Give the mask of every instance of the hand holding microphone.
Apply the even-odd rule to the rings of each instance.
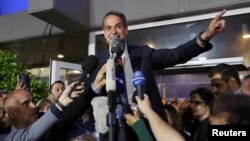
[[[106,90],[109,94],[110,92],[112,93],[116,92],[116,80],[115,63],[116,59],[122,55],[124,51],[125,47],[125,42],[118,37],[117,35],[114,35],[112,39],[111,50],[111,55],[110,59],[107,60],[106,81]]]
[[[133,82],[133,86],[136,87],[137,92],[137,96],[142,100],[144,99],[144,91],[145,79],[143,73],[140,71],[136,71],[135,73],[134,71],[132,82]],[[143,117],[143,115],[139,110],[139,116],[142,117]]]
[[[106,70],[107,64],[104,64],[98,72],[93,83],[92,84],[94,88],[96,91],[100,92],[103,87],[104,85],[105,87],[106,81]]]
[[[137,96],[135,97],[138,104],[138,109],[139,107],[140,113],[141,111],[144,116],[145,117],[147,118],[148,114],[150,114],[153,110],[151,106],[151,103],[149,99],[148,95],[144,94],[144,99],[143,100]]]
[[[82,94],[83,94],[85,88],[83,84],[81,84],[77,86],[77,90],[73,91],[72,92],[72,88],[78,83],[76,82],[74,82],[72,83],[66,87],[66,88],[63,92],[61,96],[60,96],[58,100],[62,105],[63,106],[68,106],[72,101],[73,103],[73,100],[77,98]]]
[[[70,94],[69,92],[69,97],[73,91],[76,91],[77,87],[77,86],[81,85],[81,83],[85,81],[89,76],[96,68],[98,64],[98,58],[96,56],[92,55],[91,55],[87,57],[82,65],[82,69],[83,71],[81,76],[79,80],[73,87],[71,90]]]

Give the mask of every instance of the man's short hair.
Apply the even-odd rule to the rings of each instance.
[[[210,78],[217,74],[220,74],[222,78],[222,80],[226,81],[227,82],[229,81],[231,77],[235,78],[236,81],[239,86],[241,85],[241,83],[237,69],[232,66],[229,65],[224,63],[220,63],[222,64],[219,64],[214,67],[209,71],[208,76]]]
[[[49,90],[49,94],[51,94],[52,89],[55,84],[59,83],[63,85],[64,85],[66,84],[62,81],[58,80],[59,81],[56,81],[50,85]]]
[[[104,22],[107,16],[112,15],[113,15],[117,16],[121,18],[123,23],[126,28],[127,24],[127,21],[126,16],[122,13],[118,11],[112,10],[110,11],[105,15],[103,19],[102,25],[104,28]]]

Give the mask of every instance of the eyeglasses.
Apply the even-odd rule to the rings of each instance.
[[[200,105],[206,102],[198,101],[189,101],[191,105],[192,104],[196,105]]]

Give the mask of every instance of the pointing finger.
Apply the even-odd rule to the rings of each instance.
[[[218,20],[225,14],[226,10],[225,8],[223,11],[221,11],[217,16],[216,14],[215,20]]]

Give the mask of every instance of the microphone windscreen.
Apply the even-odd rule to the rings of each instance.
[[[91,74],[96,68],[99,62],[97,57],[93,55],[89,55],[85,60],[83,64],[82,65],[82,69],[83,71],[87,71],[88,74]]]
[[[115,71],[115,67],[114,60],[113,59],[109,59],[107,60],[106,75],[106,91],[108,92],[112,92],[110,91],[115,92],[116,90],[116,80]]]
[[[133,79],[132,80],[134,88],[135,87],[139,85],[142,86],[146,85],[145,84],[145,79],[143,73],[140,71],[136,71],[133,75]]]
[[[107,132],[108,132],[109,128],[107,126],[107,114],[109,109],[108,106],[107,97],[101,96],[97,97],[96,97],[92,99],[91,104],[93,107],[93,113],[95,120],[95,128],[98,133],[102,133],[103,134]]]
[[[115,53],[118,55],[116,56],[121,56],[123,53],[125,49],[125,41],[121,39],[116,35],[115,34],[112,38],[111,51],[112,54]]]

